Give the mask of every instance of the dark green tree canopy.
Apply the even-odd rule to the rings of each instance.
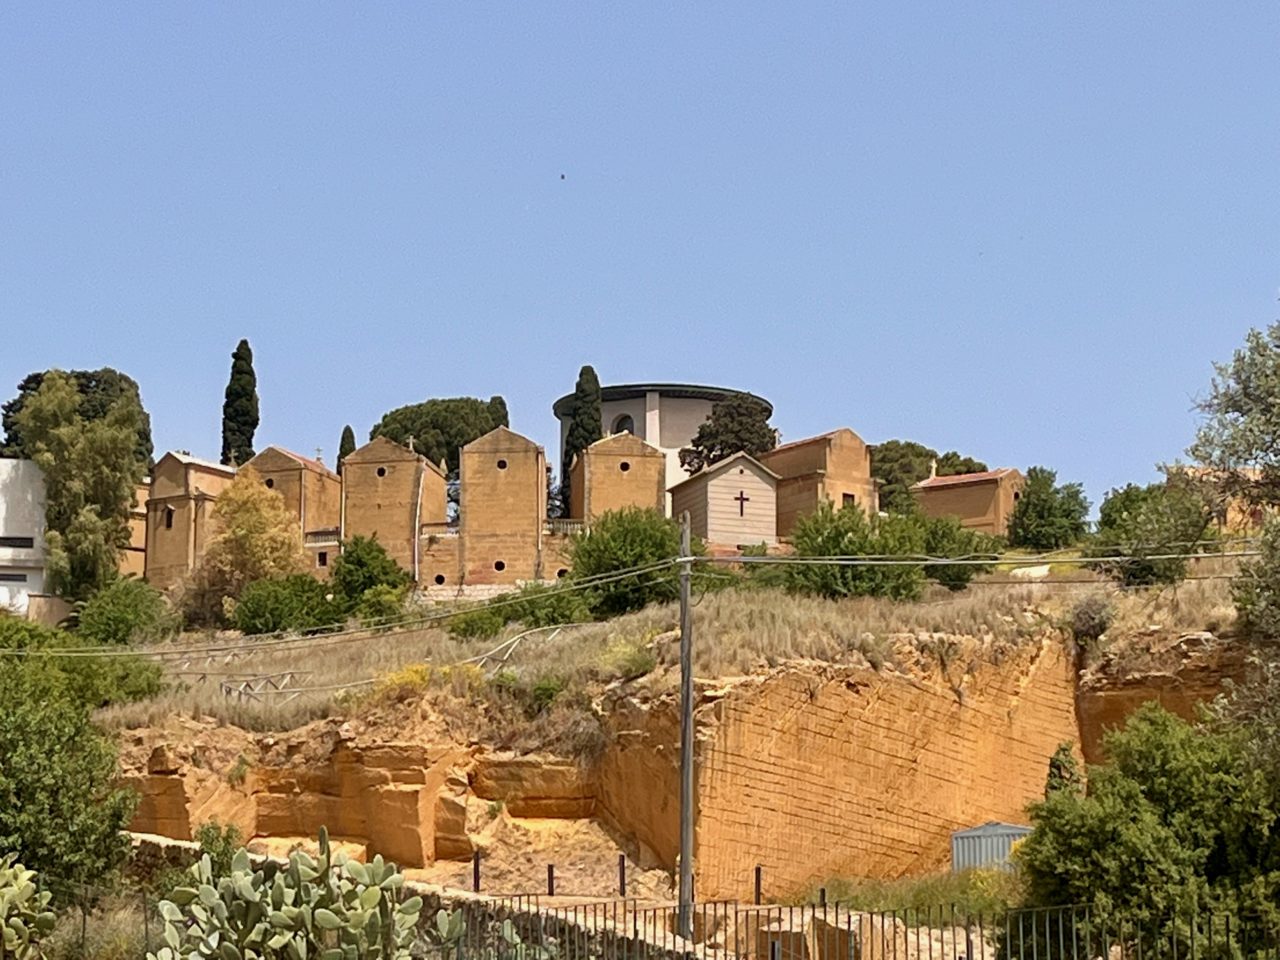
[[[242,339],[233,352],[231,372],[225,394],[222,423],[222,442],[221,463],[241,465],[254,457],[253,438],[260,421],[258,398],[252,352],[248,340]]]
[[[593,367],[586,365],[581,368],[572,397],[569,426],[567,430],[561,465],[558,497],[561,504],[566,507],[570,501],[571,480],[570,469],[575,456],[602,436],[601,417],[601,386]]]
[[[375,538],[356,536],[345,543],[339,556],[334,562],[331,573],[330,584],[335,592],[348,608],[353,608],[367,591],[383,585],[398,589],[409,585],[410,577],[388,554]]]
[[[112,368],[102,368],[97,370],[83,370],[67,371],[67,375],[72,378],[80,397],[78,415],[87,422],[104,418],[118,399],[125,398],[129,404],[136,404],[138,421],[136,455],[138,460],[149,469],[153,462],[153,446],[149,416],[142,404],[138,384],[131,377]],[[29,458],[30,454],[19,423],[19,415],[29,398],[39,390],[49,370],[29,374],[19,383],[17,396],[2,405],[0,412],[5,438],[0,455],[16,458]]]
[[[346,425],[342,432],[337,455],[336,471],[340,476],[342,472],[342,460],[356,449],[355,437],[353,429],[350,425]]]
[[[401,407],[386,413],[371,431],[370,439],[382,436],[407,446],[412,437],[414,450],[434,463],[446,462],[450,480],[457,482],[460,448],[500,426],[509,426],[506,404],[502,397],[496,396],[487,401],[468,397],[434,399]]]
[[[1242,347],[1234,352],[1231,362],[1215,365],[1209,395],[1196,405],[1204,418],[1188,454],[1210,474],[1221,489],[1224,498],[1241,497],[1253,503],[1265,505],[1280,503],[1280,321],[1263,330],[1250,330]]]
[[[1103,915],[1116,911],[1164,924],[1179,911],[1228,912],[1236,915],[1273,916],[1280,889],[1280,846],[1274,841],[1277,817],[1275,784],[1255,762],[1237,729],[1217,731],[1191,725],[1150,702],[1134,713],[1123,730],[1110,734],[1104,741],[1108,764],[1090,769],[1086,792],[1056,788],[1029,810],[1034,830],[1018,851],[1030,906],[1088,903]]]
[[[910,490],[913,485],[929,477],[935,461],[938,477],[985,471],[989,468],[982,461],[950,451],[940,455],[933,449],[917,442],[905,440],[890,440],[871,447],[872,462],[871,475],[882,482],[879,491],[880,509],[888,513],[909,513],[915,510],[916,502]]]
[[[699,427],[690,447],[682,449],[679,454],[681,465],[691,474],[739,452],[755,456],[769,451],[777,447],[778,433],[769,423],[769,408],[762,400],[748,394],[736,394],[714,404],[710,416]]]
[[[1086,519],[1090,505],[1080,483],[1056,484],[1056,471],[1036,465],[1027,471],[1026,482],[1009,522],[1008,534],[1010,545],[1039,550],[1051,550],[1073,545],[1082,539],[1086,531]]]
[[[1089,549],[1089,556],[1125,558],[1119,561],[1102,561],[1095,567],[1126,585],[1175,584],[1187,575],[1187,559],[1149,559],[1170,554],[1199,552],[1202,543],[1210,534],[1212,513],[1199,485],[1173,472],[1167,481],[1143,486],[1132,484],[1109,491],[1100,507],[1097,534]]]

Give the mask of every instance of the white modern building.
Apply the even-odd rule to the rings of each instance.
[[[42,472],[33,461],[0,458],[0,607],[19,614],[26,614],[29,595],[45,593],[45,484]]]
[[[678,451],[690,445],[699,427],[708,418],[715,403],[746,392],[730,389],[696,384],[649,383],[602,386],[601,427],[603,435],[629,432],[662,451],[666,459],[665,487],[669,488],[687,479],[688,475],[680,465]],[[553,411],[560,423],[561,464],[572,413],[572,393],[555,400]],[[772,405],[758,397],[762,401],[772,415]]]

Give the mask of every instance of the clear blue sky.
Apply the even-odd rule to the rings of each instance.
[[[158,446],[217,456],[221,404],[234,342],[247,335],[255,351],[263,418],[257,441],[333,455],[344,422],[362,438],[385,409],[433,396],[505,394],[515,428],[556,449],[551,405],[589,361],[607,382],[686,379],[748,388],[771,398],[785,439],[848,424],[870,441],[908,437],[1005,465],[1049,464],[1094,497],[1180,454],[1195,426],[1190,403],[1249,328],[1275,320],[1280,279],[1280,7],[1274,3],[690,3],[564,4],[9,3],[0,7],[0,393],[33,368],[118,366],[140,381]]]

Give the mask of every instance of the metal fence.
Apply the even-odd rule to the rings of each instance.
[[[524,896],[494,899],[470,898],[450,906],[429,894],[411,955],[428,960],[767,960],[1280,960],[1280,910],[1265,918],[1191,911],[1160,918],[1104,913],[1090,907],[1063,907],[966,916],[951,906],[909,911],[867,912],[836,902],[800,906],[758,905],[735,902],[696,903],[691,910],[692,937],[677,936],[678,906],[635,900]],[[59,924],[45,946],[50,959],[140,960],[161,946],[162,923],[156,894],[75,888],[58,894]],[[463,922],[456,935],[442,940],[436,929],[436,913],[442,908],[461,912]]]

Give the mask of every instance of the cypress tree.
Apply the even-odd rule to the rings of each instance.
[[[346,456],[353,452],[356,448],[354,432],[350,425],[346,425],[342,432],[338,449],[336,471],[340,476],[342,473],[342,463]]]
[[[259,422],[259,406],[251,347],[247,340],[242,338],[233,353],[230,378],[226,389],[223,410],[221,463],[228,465],[242,465],[254,456],[253,437]]]
[[[567,432],[561,467],[560,486],[560,499],[566,514],[570,501],[571,485],[570,470],[574,457],[592,443],[601,438],[601,387],[596,373],[591,365],[585,365],[581,369],[575,385],[571,409],[569,428]]]

